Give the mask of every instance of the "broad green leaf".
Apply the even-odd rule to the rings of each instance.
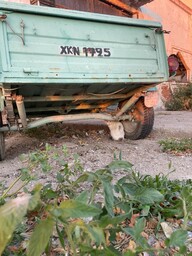
[[[108,168],[112,171],[119,169],[122,169],[126,171],[130,171],[133,165],[129,162],[120,160],[114,160],[116,161],[112,161],[107,167]]]
[[[141,235],[141,233],[144,229],[146,222],[147,221],[143,218],[142,218],[138,220],[133,228],[127,227],[128,228],[123,228],[124,231],[128,234],[130,234],[137,244],[141,246],[144,249],[149,248],[149,246],[146,240],[147,239],[144,239]]]
[[[146,224],[146,219],[145,218],[141,218],[139,219],[138,219],[134,227],[135,238],[139,238],[139,237],[141,233],[141,231],[142,233],[144,229]]]
[[[101,176],[105,177],[110,176],[111,178],[111,173],[108,169],[104,168],[106,169],[100,169],[95,172],[95,174],[96,174],[100,177]]]
[[[123,214],[118,216],[112,217],[108,215],[103,216],[100,220],[99,223],[100,227],[104,228],[108,226],[109,225],[113,225],[115,226],[119,224],[124,221],[124,220],[130,216],[130,213],[126,213],[128,214]]]
[[[172,233],[168,243],[168,246],[176,246],[180,247],[184,245],[187,239],[188,235],[188,234],[186,230],[179,229],[181,230],[178,230]]]
[[[86,181],[91,182],[92,182],[98,178],[96,174],[95,176],[95,173],[85,172],[87,173],[85,173],[78,178],[73,184],[75,187],[75,185]]]
[[[165,218],[179,216],[183,216],[183,213],[179,207],[177,208],[170,208],[166,207],[168,208],[163,209],[165,208],[162,209],[163,216],[167,217]]]
[[[105,238],[104,233],[102,229],[98,227],[92,227],[88,225],[87,224],[87,229],[90,234],[91,234],[92,238],[96,244],[97,245],[105,244]]]
[[[128,227],[123,229],[126,233],[131,235],[135,240],[138,240],[140,237],[141,232],[144,230],[146,224],[146,220],[143,218],[139,219],[138,219],[134,227],[132,228]]]
[[[107,210],[110,215],[110,216],[114,216],[113,210],[114,206],[114,196],[112,186],[113,185],[109,182],[102,181],[104,196],[105,206]]]
[[[133,199],[141,203],[146,205],[148,204],[152,204],[156,202],[160,202],[163,201],[164,197],[159,191],[153,188],[140,187],[131,183],[126,183],[122,185],[124,186],[123,187],[126,192],[131,195],[132,199]]]
[[[138,187],[138,186],[132,183],[125,183],[123,184],[122,185],[122,186],[124,190],[124,192],[132,196],[133,196],[137,193]]]
[[[40,256],[44,251],[49,241],[51,234],[52,236],[53,228],[55,223],[54,223],[53,219],[49,218],[47,219],[46,219],[37,224],[33,233],[29,241],[29,245],[27,249],[27,256]]]
[[[84,191],[78,195],[75,199],[76,200],[81,202],[86,203],[88,202],[89,196],[90,193],[88,191]]]
[[[30,199],[32,198],[31,195],[23,195],[25,196],[14,198],[16,199],[11,200],[2,206],[0,208],[0,256],[4,250],[6,245],[9,241],[11,238],[14,231],[17,226],[22,220],[26,213],[28,208]]]
[[[101,212],[101,210],[100,209],[93,206],[82,203],[77,200],[65,200],[67,201],[63,201],[57,209],[57,217],[59,212],[60,213],[60,217],[65,218],[75,218],[92,217],[100,214]],[[54,212],[53,213],[54,215]]]

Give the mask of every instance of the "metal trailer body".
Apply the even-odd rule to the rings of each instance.
[[[0,161],[4,158],[4,131],[34,128],[52,122],[61,122],[67,120],[80,120],[95,119],[122,122],[127,137],[131,139],[138,139],[146,137],[153,128],[153,111],[154,91],[147,90],[168,79],[168,70],[167,59],[164,42],[164,32],[160,23],[156,22],[105,15],[66,10],[47,7],[33,6],[0,1],[0,127]],[[41,118],[35,121],[31,120],[33,116]]]

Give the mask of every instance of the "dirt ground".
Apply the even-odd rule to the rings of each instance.
[[[19,156],[24,153],[27,154],[39,148],[43,148],[46,142],[54,146],[59,147],[66,145],[70,155],[77,153],[83,166],[87,170],[95,170],[108,164],[114,159],[114,153],[118,156],[121,151],[122,159],[130,162],[134,165],[134,169],[144,174],[154,175],[160,173],[166,174],[173,170],[169,177],[172,179],[192,179],[192,155],[174,155],[163,153],[158,141],[168,138],[179,138],[183,137],[188,138],[192,138],[192,112],[187,112],[155,111],[155,118],[154,129],[148,138],[142,140],[134,141],[127,140],[121,141],[115,141],[111,140],[108,128],[104,123],[95,121],[79,123],[75,122],[66,124],[50,125],[47,127],[39,128],[34,132],[25,133],[17,132],[6,135],[6,160],[0,163],[0,180],[5,179],[8,181],[13,179],[18,175],[18,171],[23,165],[19,159]],[[171,169],[168,168],[171,162]]]

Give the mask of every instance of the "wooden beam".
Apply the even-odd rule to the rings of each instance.
[[[126,4],[119,0],[99,0],[101,1],[112,5],[119,8],[119,9],[123,9],[122,10],[127,12],[131,14],[138,14],[139,12],[139,11],[132,7]]]

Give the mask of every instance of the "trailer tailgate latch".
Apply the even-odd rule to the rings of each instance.
[[[171,31],[163,30],[162,28],[158,28],[154,30],[156,31],[155,32],[159,34],[163,34],[162,33],[166,34],[170,34]]]

